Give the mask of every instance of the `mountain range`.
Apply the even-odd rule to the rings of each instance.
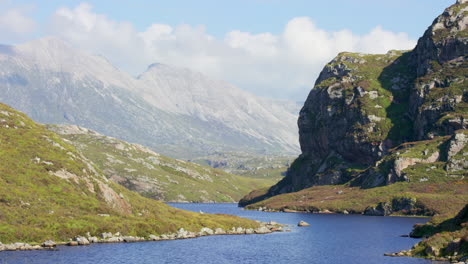
[[[226,82],[213,80],[200,73],[185,69],[157,63],[150,65],[146,71],[137,77],[133,77],[115,67],[105,58],[88,54],[55,37],[49,37],[14,46],[0,45],[0,101],[26,113],[37,122],[53,124],[73,124],[92,129],[103,134],[147,146],[160,153],[179,158],[194,158],[216,152],[240,151],[265,154],[269,153],[294,154],[299,152],[296,119],[298,106],[293,102],[261,98],[240,89]]]

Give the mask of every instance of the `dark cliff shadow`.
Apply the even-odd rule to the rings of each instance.
[[[386,109],[387,117],[391,120],[392,126],[386,138],[391,141],[388,147],[393,147],[404,142],[413,141],[413,121],[409,112],[410,106],[410,94],[416,78],[416,68],[411,65],[411,52],[405,52],[391,64],[383,69],[382,73],[379,75],[378,80],[381,83],[382,87],[391,93],[393,98],[387,98],[392,101]]]

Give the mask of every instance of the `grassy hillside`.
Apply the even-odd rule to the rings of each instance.
[[[468,205],[466,205],[458,214],[450,218],[440,217],[434,217],[429,223],[416,225],[411,234],[414,237],[425,237],[425,239],[418,243],[410,250],[398,252],[399,253],[387,254],[393,256],[410,256],[430,258],[436,260],[449,260],[453,262],[461,261],[459,262],[468,261]]]
[[[387,206],[388,210],[384,214],[397,214],[442,215],[448,216],[457,212],[468,202],[468,180],[466,176],[465,157],[468,152],[468,144],[463,143],[468,136],[468,130],[459,130],[452,136],[437,137],[431,140],[405,143],[389,151],[388,155],[378,162],[377,166],[348,172],[363,175],[359,177],[353,177],[353,181],[340,185],[334,185],[314,186],[297,192],[278,195],[265,200],[261,201],[268,192],[268,188],[260,189],[252,192],[241,200],[241,204],[250,204],[246,207],[252,209],[264,207],[276,210],[292,210],[318,212],[327,210],[337,212],[364,213],[374,208]],[[390,177],[395,174],[406,179],[392,184],[372,188],[367,188],[375,182],[386,181],[380,177]],[[406,206],[398,205],[398,201],[403,198],[407,200]]]
[[[93,162],[104,174],[108,178],[146,197],[169,202],[236,202],[242,197],[254,189],[270,185],[276,182],[272,179],[254,179],[233,175],[220,170],[202,166],[194,163],[174,159],[158,154],[143,146],[129,143],[99,134],[87,129],[75,126],[54,126],[47,126],[77,148],[85,157]]]
[[[27,242],[39,242],[49,239],[64,241],[71,237],[89,232],[94,235],[103,232],[120,232],[126,235],[148,236],[150,234],[161,234],[175,232],[179,227],[192,231],[199,231],[201,227],[220,228],[229,228],[237,226],[251,227],[259,225],[253,221],[232,216],[220,215],[199,214],[172,208],[160,202],[145,198],[107,179],[97,166],[83,156],[71,145],[43,126],[34,122],[26,116],[1,103],[0,105],[0,240],[4,243],[20,241]]]
[[[220,169],[233,174],[252,178],[256,178],[270,180],[275,183],[283,178],[290,164],[296,157],[290,156],[280,156],[262,155],[240,152],[229,152],[217,153],[219,152],[207,156],[195,159],[194,158],[193,162],[203,165]]]

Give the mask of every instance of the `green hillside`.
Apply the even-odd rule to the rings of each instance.
[[[87,129],[75,126],[61,126],[51,125],[47,127],[58,134],[68,142],[75,146],[84,156],[95,164],[103,173],[106,177],[146,197],[168,202],[236,202],[242,197],[254,189],[270,185],[275,183],[275,179],[256,179],[238,176],[227,173],[221,170],[203,166],[193,163],[166,157],[138,144],[132,144],[113,138],[102,135]]]
[[[120,232],[125,235],[144,236],[171,233],[182,227],[190,231],[198,231],[203,227],[215,228],[248,227],[258,226],[257,222],[232,216],[201,214],[176,209],[154,200],[143,197],[107,179],[98,167],[78,152],[75,147],[67,143],[56,134],[48,130],[42,125],[35,123],[25,115],[3,104],[0,104],[0,240],[4,243],[20,241],[25,242],[39,242],[49,239],[64,241],[76,235],[83,235],[87,232],[94,234],[105,232]]]

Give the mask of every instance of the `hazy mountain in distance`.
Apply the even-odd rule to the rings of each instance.
[[[161,153],[178,158],[190,158],[217,151],[244,151],[256,153],[290,153],[298,151],[296,116],[288,108],[271,100],[260,98],[245,92],[225,82],[211,80],[201,74],[160,64],[151,65],[148,70],[137,78],[119,70],[103,57],[90,55],[77,49],[57,38],[49,37],[14,46],[0,46],[0,101],[8,104],[26,113],[38,122],[56,124],[73,124],[90,128],[106,135],[148,146]]]

